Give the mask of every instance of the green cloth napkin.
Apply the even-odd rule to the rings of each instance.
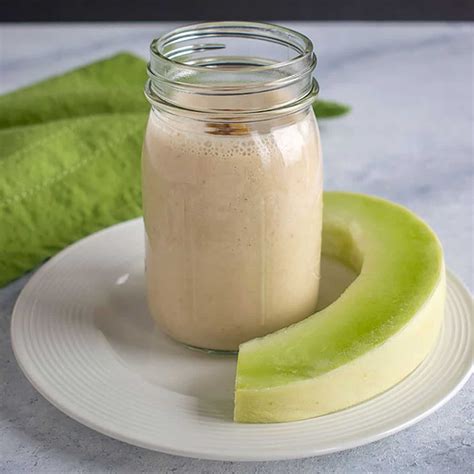
[[[0,286],[21,275],[69,244],[99,229],[141,214],[140,178],[140,157],[143,134],[149,107],[143,95],[146,72],[144,61],[128,54],[120,54],[110,59],[101,61],[4,96],[0,98]]]
[[[144,61],[130,54],[121,54],[0,97],[0,287],[31,269],[69,244],[99,229],[141,215],[140,164],[141,147],[149,106],[143,95],[146,72]],[[315,109],[319,117],[340,115],[349,109],[339,104],[319,101]]]

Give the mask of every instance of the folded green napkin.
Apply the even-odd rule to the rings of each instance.
[[[10,94],[0,97],[0,286],[19,276],[69,244],[103,227],[140,215],[141,211],[140,182],[140,153],[148,105],[142,93],[146,74],[144,61],[128,54],[121,54],[110,59],[96,63]]]
[[[141,215],[140,166],[141,145],[149,107],[143,95],[143,88],[146,77],[145,61],[129,54],[120,54],[115,56],[0,97],[0,287],[34,267],[69,244],[99,229]],[[346,106],[320,101],[316,106],[316,112],[319,117],[339,115],[347,111]]]

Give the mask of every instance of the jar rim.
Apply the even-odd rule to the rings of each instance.
[[[261,96],[273,90],[285,90],[290,91],[286,102],[275,103],[270,109],[279,109],[292,103],[301,103],[303,98],[309,100],[317,94],[318,88],[316,81],[311,77],[317,61],[311,40],[303,34],[286,27],[262,22],[230,21],[217,21],[192,24],[177,28],[152,41],[150,48],[151,57],[148,66],[149,80],[146,87],[146,95],[150,102],[162,105],[167,103],[175,107],[183,106],[182,101],[191,94],[198,94],[195,99],[203,98],[204,103],[197,107],[198,111],[218,112],[230,112],[228,103],[221,109],[222,100],[218,97],[240,96],[242,105],[245,98]],[[267,55],[267,49],[260,57],[252,48],[259,50],[258,42],[277,44],[271,49],[272,53]],[[225,54],[214,55],[213,51],[225,50]],[[212,98],[217,98],[213,105],[209,105]],[[246,111],[233,110],[234,114]],[[238,54],[233,55],[236,45]],[[251,107],[253,112],[261,109]],[[255,44],[246,41],[251,39]]]
[[[174,29],[153,40],[150,46],[150,51],[152,58],[170,63],[181,69],[197,72],[202,71],[205,65],[194,65],[175,60],[164,52],[165,46],[194,38],[224,36],[236,36],[240,35],[255,39],[259,39],[281,44],[300,53],[295,56],[284,61],[280,61],[265,65],[240,65],[239,70],[247,72],[257,72],[287,67],[295,64],[304,59],[314,55],[314,49],[312,41],[305,35],[289,28],[271,23],[246,21],[217,21],[193,23]],[[287,37],[288,41],[276,37],[276,33]],[[314,56],[311,69],[316,68],[316,56]],[[218,66],[213,66],[216,71],[225,69]],[[215,47],[212,49],[222,49]]]

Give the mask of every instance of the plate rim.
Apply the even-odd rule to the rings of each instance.
[[[11,346],[17,363],[21,371],[37,392],[53,406],[67,416],[72,419],[91,429],[116,440],[138,447],[168,454],[192,458],[220,461],[230,461],[247,462],[287,460],[321,456],[366,445],[393,435],[418,423],[436,411],[450,401],[462,388],[468,381],[474,370],[474,360],[470,366],[450,391],[428,408],[405,422],[389,429],[383,430],[376,434],[365,436],[342,442],[339,446],[324,448],[305,448],[304,452],[276,453],[272,456],[261,456],[248,453],[245,459],[240,455],[227,454],[217,455],[190,447],[184,448],[172,448],[144,442],[102,426],[63,405],[60,400],[55,400],[53,395],[44,390],[24,365],[14,338],[14,321],[18,318],[19,308],[31,287],[47,272],[52,265],[66,256],[72,251],[100,235],[115,231],[119,228],[143,223],[143,219],[140,217],[118,223],[93,233],[66,247],[44,263],[33,274],[21,291],[14,305],[11,316],[10,331]],[[474,303],[474,299],[464,282],[446,267],[447,281],[456,284],[465,296],[471,300],[471,307]],[[472,329],[472,324],[468,326]]]

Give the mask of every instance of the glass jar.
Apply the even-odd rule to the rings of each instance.
[[[242,22],[217,22],[193,25],[177,29],[152,42],[146,96],[152,105],[143,148],[142,171],[144,214],[146,233],[146,276],[149,307],[160,328],[174,339],[190,346],[214,350],[235,351],[242,342],[287,326],[315,312],[319,285],[322,214],[322,166],[319,134],[312,106],[319,87],[312,76],[316,61],[311,40],[296,32],[276,25]]]

